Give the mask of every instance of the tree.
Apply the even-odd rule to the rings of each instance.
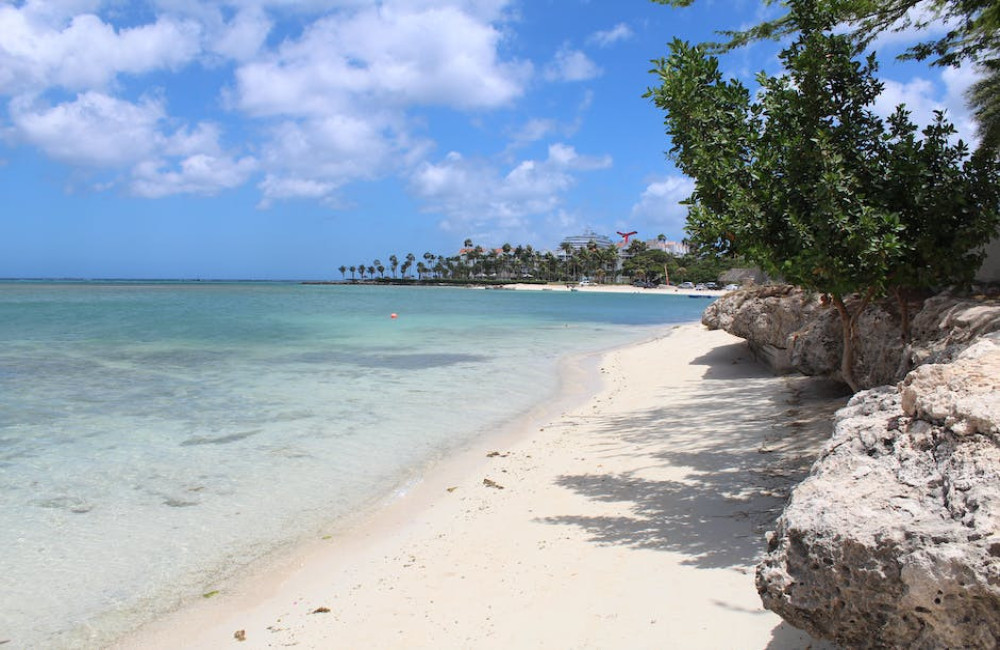
[[[355,273],[357,269],[357,267],[352,265],[352,266],[348,267],[352,275],[352,281],[354,281],[355,277]]]
[[[861,62],[853,60],[861,48],[846,36],[833,34],[834,14],[812,0],[789,0],[790,12],[799,38],[779,55],[788,74],[778,77],[759,76],[760,98],[754,101],[742,83],[723,80],[715,56],[708,56],[706,47],[673,41],[669,58],[655,62],[661,86],[647,93],[667,114],[665,123],[673,144],[670,153],[681,170],[695,179],[695,190],[689,200],[688,231],[700,249],[731,255],[741,253],[774,276],[829,295],[843,325],[842,379],[855,390],[854,361],[856,319],[873,298],[908,282],[915,249],[938,237],[949,253],[962,252],[949,268],[936,266],[935,281],[967,272],[974,259],[964,250],[975,233],[995,232],[999,207],[996,195],[997,164],[985,155],[963,161],[964,144],[956,151],[945,151],[939,138],[932,140],[939,153],[922,158],[912,154],[914,128],[899,111],[888,133],[871,108],[882,87],[874,75],[877,67],[873,54]],[[930,238],[915,222],[928,224],[948,214],[948,227],[962,234],[947,238],[941,223]],[[951,209],[949,201],[960,191],[976,194],[967,206]],[[923,197],[908,212],[898,204],[900,193]],[[916,166],[905,177],[898,173],[904,163]],[[936,260],[919,256],[918,264],[934,264]],[[849,303],[852,293],[860,298]]]
[[[978,125],[982,148],[993,151],[1000,150],[1000,91],[1000,60],[994,60],[982,64],[986,76],[974,84],[970,89],[968,95],[970,107],[975,115]]]
[[[981,146],[995,152],[1000,151],[1000,76],[1000,4],[995,0],[823,0],[821,7],[830,13],[833,22],[849,25],[852,29],[848,34],[859,46],[866,46],[882,33],[899,31],[910,28],[923,29],[933,24],[947,24],[950,30],[941,38],[920,43],[910,48],[900,57],[921,60],[930,59],[933,65],[958,67],[964,62],[981,66],[987,76],[970,90],[969,102],[979,124]],[[777,18],[765,21],[742,31],[721,31],[726,42],[709,44],[713,51],[728,51],[762,39],[779,39],[796,33],[800,28],[794,13],[793,3],[786,0],[765,0],[766,5],[781,4],[789,7],[789,11]],[[696,0],[652,0],[658,3],[678,7],[690,6]],[[913,11],[919,6],[924,12]]]
[[[396,278],[397,274],[397,270],[399,266],[399,261],[397,256],[394,254],[389,256],[391,271],[392,269],[393,278]]]
[[[341,273],[342,275],[342,279],[346,279],[346,273],[347,267],[344,265],[340,265],[338,269]]]

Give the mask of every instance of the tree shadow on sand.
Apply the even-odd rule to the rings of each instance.
[[[604,434],[601,444],[592,451],[606,455],[641,453],[651,459],[651,466],[624,473],[564,475],[556,483],[597,501],[621,503],[620,516],[559,516],[542,519],[547,524],[580,526],[595,543],[674,552],[688,556],[684,563],[706,568],[740,567],[756,563],[764,547],[764,532],[771,529],[784,505],[791,487],[806,475],[821,442],[830,436],[832,412],[847,400],[842,388],[825,380],[775,377],[753,361],[743,343],[720,347],[691,362],[706,369],[703,375],[664,394],[662,407],[620,416],[595,416],[586,423]],[[664,465],[672,469],[670,478],[652,478]]]

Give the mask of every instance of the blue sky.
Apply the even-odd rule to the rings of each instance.
[[[82,277],[311,279],[340,278],[337,267],[412,253],[454,254],[467,237],[485,246],[526,243],[541,249],[555,248],[563,237],[590,229],[613,237],[617,230],[638,230],[641,237],[683,238],[683,200],[692,186],[667,160],[661,113],[641,95],[655,80],[647,71],[674,37],[701,42],[714,32],[753,24],[767,11],[757,2],[701,0],[689,9],[672,9],[644,0],[151,0],[80,0],[0,2],[0,277]],[[976,138],[961,96],[975,77],[971,70],[944,70],[892,60],[915,36],[899,32],[876,43],[886,88],[877,108],[883,115],[902,102],[924,123],[935,108],[944,108],[967,140]],[[726,72],[750,84],[757,71],[778,72],[775,46],[759,44],[724,58]]]

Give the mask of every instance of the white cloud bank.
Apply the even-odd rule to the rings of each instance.
[[[530,62],[501,57],[509,0],[317,0],[302,2],[279,0],[233,0],[216,4],[153,0],[154,18],[129,22],[131,7],[97,0],[71,0],[59,3],[30,0],[19,5],[0,3],[0,98],[6,98],[9,123],[1,130],[7,143],[36,147],[53,159],[84,170],[119,172],[134,194],[152,197],[176,193],[212,193],[238,186],[258,174],[263,206],[284,198],[311,198],[337,203],[333,194],[347,183],[410,170],[428,153],[431,144],[416,134],[413,111],[430,106],[468,112],[508,107],[522,97],[535,72]],[[218,70],[225,86],[213,97],[201,97],[194,118],[178,119],[170,115],[172,100],[180,105],[191,98],[189,90],[172,97],[170,84],[182,86],[187,74],[197,76]],[[226,135],[216,123],[210,127],[196,115],[214,103],[230,111],[230,131],[242,141],[228,152],[220,145]],[[304,24],[301,32],[269,44],[273,10],[295,15]]]
[[[470,232],[485,224],[491,224],[502,231],[513,232],[526,228],[529,220],[538,217],[550,217],[560,213],[565,194],[576,182],[574,173],[606,169],[613,164],[609,156],[596,157],[581,155],[572,147],[562,143],[549,146],[547,159],[522,161],[505,173],[492,165],[481,161],[466,159],[457,152],[451,152],[439,163],[424,162],[412,175],[411,185],[415,194],[427,202],[428,210],[445,214],[445,221],[440,225],[449,231]]]

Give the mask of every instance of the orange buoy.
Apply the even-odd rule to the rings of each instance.
[[[399,316],[395,313],[392,313],[390,316],[391,319],[397,319],[398,317]]]

